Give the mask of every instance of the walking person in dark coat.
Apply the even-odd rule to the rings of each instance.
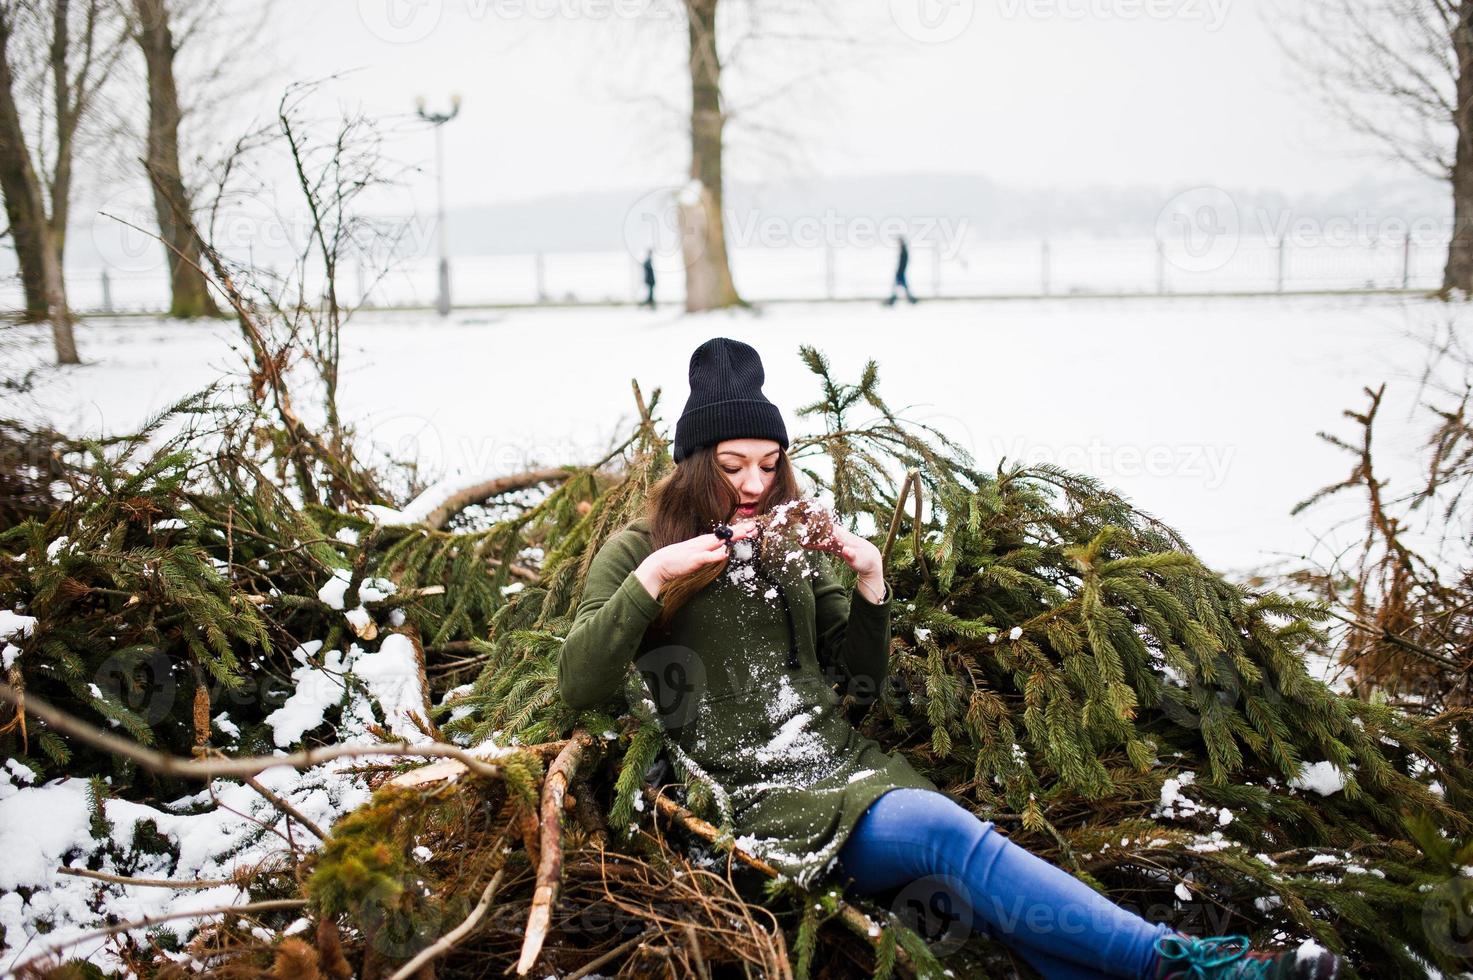
[[[889,670],[891,592],[877,545],[836,523],[829,534],[801,536],[801,548],[762,548],[762,527],[775,510],[802,499],[780,410],[761,393],[765,372],[754,348],[720,336],[697,347],[689,362],[690,395],[675,430],[674,469],[650,490],[645,513],[608,537],[593,559],[573,622],[558,652],[558,695],[573,710],[592,709],[618,697],[655,702],[669,756],[684,779],[702,782],[740,849],[766,860],[805,889],[831,874],[866,895],[904,885],[931,889],[963,910],[962,923],[1009,943],[1049,980],[1112,976],[1159,980],[1332,980],[1339,961],[1329,952],[1249,951],[1247,936],[1195,939],[1131,913],[1072,875],[1017,845],[943,792],[905,759],[855,730],[832,683],[846,680],[872,704]],[[834,553],[851,569],[857,582],[849,591],[810,550]]]
[[[655,309],[655,302],[654,293],[656,281],[652,257],[652,250],[648,250],[642,265],[644,283],[647,289],[647,296],[639,305]]]
[[[899,255],[892,292],[886,301],[886,305],[894,305],[898,297],[898,290],[903,289],[909,302],[913,304],[917,302],[910,289],[906,278],[909,259],[909,254],[906,239],[902,236],[898,236]]]

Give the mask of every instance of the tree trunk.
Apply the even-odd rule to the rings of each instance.
[[[1450,176],[1453,194],[1453,227],[1441,293],[1446,298],[1460,291],[1465,299],[1473,296],[1473,5],[1464,2],[1460,7],[1453,29],[1453,46],[1457,70],[1456,87],[1457,97],[1453,115],[1457,138],[1453,167]]]
[[[79,364],[66,297],[59,250],[54,242],[47,216],[42,187],[32,164],[14,95],[14,78],[8,60],[11,25],[6,11],[0,8],[0,185],[26,292],[27,312],[34,319],[45,319],[51,323],[58,364]]]
[[[722,155],[724,119],[720,102],[720,70],[716,42],[716,0],[686,0],[690,48],[689,65],[692,89],[691,130],[691,182],[680,195],[679,211],[686,278],[686,311],[693,312],[745,304],[736,292],[730,271],[725,241],[722,208]]]
[[[179,164],[179,134],[180,114],[174,71],[175,49],[165,0],[134,0],[138,21],[136,37],[146,62],[149,110],[147,157],[157,221],[170,269],[171,301],[169,315],[173,317],[221,316],[209,292],[207,280],[199,266],[200,252],[186,225],[175,218],[175,207],[188,214],[191,206]]]
[[[69,29],[69,0],[53,0],[50,68],[52,73],[56,134],[55,163],[50,190],[50,223],[52,239],[58,261],[64,270],[66,232],[68,223],[74,140],[80,115],[80,106],[74,111],[68,67]]]

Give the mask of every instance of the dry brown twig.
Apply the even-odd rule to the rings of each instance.
[[[194,909],[161,915],[143,917],[139,919],[115,924],[70,938],[39,953],[13,968],[18,973],[36,965],[42,960],[62,950],[90,940],[146,927],[168,921],[225,914],[239,915],[255,912],[304,907],[308,902],[304,899],[277,899],[251,903],[218,906],[202,909]]]
[[[138,878],[111,874],[87,869],[61,866],[55,869],[55,873],[118,884],[143,887],[153,887],[186,890],[209,888],[239,884],[239,882],[225,879],[199,879],[188,881],[147,878]]]
[[[320,840],[326,840],[326,834],[317,824],[308,818],[286,800],[263,785],[254,776],[247,776],[243,780],[285,815],[294,820],[305,829]]]
[[[470,771],[489,778],[500,777],[500,768],[457,746],[441,743],[414,745],[406,742],[375,745],[335,745],[305,750],[282,756],[187,759],[155,751],[96,728],[32,696],[23,699],[7,684],[0,684],[0,699],[41,720],[51,727],[93,747],[131,760],[152,771],[164,774],[209,780],[218,777],[252,777],[268,769],[284,765],[303,770],[339,758],[363,756],[384,756],[453,759]],[[497,755],[513,754],[523,749],[497,747],[493,748]],[[550,749],[554,743],[545,743],[541,748]]]
[[[652,787],[647,786],[643,788],[646,798],[656,809],[702,839],[714,845],[721,832],[714,826],[658,792]],[[878,946],[876,923],[852,904],[841,900],[839,904],[839,916],[844,925],[872,946]],[[771,877],[778,876],[777,870],[768,863],[733,846],[730,853],[749,866]],[[914,966],[904,949],[896,948],[897,961],[914,973]]]

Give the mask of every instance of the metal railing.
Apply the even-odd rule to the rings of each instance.
[[[1193,254],[1177,246],[1150,239],[1058,239],[967,242],[947,247],[917,243],[912,247],[907,281],[920,299],[1205,294],[1238,295],[1306,292],[1432,290],[1440,288],[1447,241],[1408,239],[1344,245],[1246,239]],[[646,294],[639,262],[623,250],[455,257],[451,264],[453,305],[462,308],[548,304],[624,305],[638,302]],[[739,292],[750,301],[879,301],[890,295],[896,256],[891,247],[827,246],[811,247],[736,247],[730,257]],[[157,271],[69,268],[67,282],[70,305],[78,314],[157,313],[167,308],[167,274],[161,264]],[[349,262],[339,275],[338,290],[348,302],[371,308],[434,308],[438,272],[434,258],[406,260],[378,279]],[[656,254],[656,303],[673,306],[683,301],[684,277],[679,254]],[[22,302],[19,281],[13,273],[0,280],[0,305],[14,310]]]

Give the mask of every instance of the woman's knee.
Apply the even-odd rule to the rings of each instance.
[[[860,839],[850,851],[856,859],[861,851],[869,861],[879,856],[889,868],[888,877],[897,877],[903,872],[913,878],[934,874],[957,874],[987,842],[993,828],[991,822],[984,821],[945,795],[934,791],[906,787],[888,791],[873,804],[856,828],[856,834]]]
[[[883,835],[935,844],[953,845],[966,841],[980,840],[992,830],[992,823],[982,819],[946,795],[936,791],[906,787],[890,791],[879,799],[876,809],[876,832]]]

